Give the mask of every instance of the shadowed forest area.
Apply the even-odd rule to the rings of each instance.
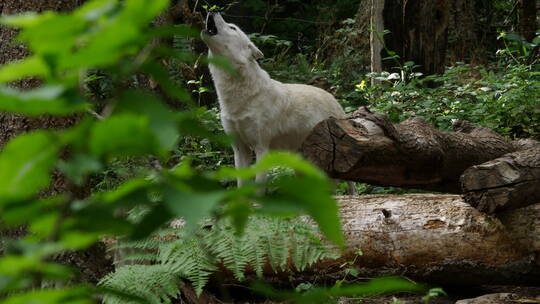
[[[540,303],[540,38],[537,0],[324,0],[320,1],[272,0],[212,1],[183,0],[0,0],[0,303],[187,303],[341,303],[391,304],[422,303]],[[245,136],[224,128],[226,92],[236,100],[248,96],[239,106],[237,123],[253,120],[249,100],[264,96],[246,71],[259,66],[276,81],[311,85],[331,93],[345,112],[345,117],[325,117],[307,134],[298,151],[259,151],[257,146],[249,146],[257,161],[242,165],[237,150]],[[230,30],[245,33],[253,43],[246,63],[235,61],[245,49],[209,55],[207,46]],[[241,94],[234,91],[233,82],[247,83]],[[221,29],[217,15],[232,24]],[[272,121],[271,111],[256,116]],[[317,104],[301,114],[317,111]],[[268,129],[286,129],[270,123]],[[268,79],[260,88],[276,83]]]

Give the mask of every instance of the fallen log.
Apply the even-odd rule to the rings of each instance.
[[[461,182],[464,194],[465,201],[482,212],[492,213],[507,209],[513,209],[536,203],[540,203],[540,148],[529,149],[504,155],[504,156],[480,165],[473,166],[467,169],[461,177]]]
[[[495,159],[509,153],[532,147],[539,143],[532,141],[512,141],[489,129],[477,127],[463,121],[455,122],[455,132],[445,132],[436,129],[420,118],[412,118],[394,126],[385,115],[370,112],[367,108],[361,108],[346,119],[330,118],[318,124],[303,143],[302,151],[306,158],[321,168],[334,178],[387,186],[395,186],[455,193],[461,193],[460,176],[467,168]]]
[[[458,300],[455,304],[501,304],[522,303],[540,303],[540,297],[531,297],[521,296],[517,294],[511,293],[498,293],[494,294],[490,294],[475,298],[471,299]]]
[[[345,261],[352,261],[364,276],[403,275],[419,280],[436,284],[479,285],[519,284],[540,285],[540,265],[537,256],[540,251],[540,204],[501,213],[499,219],[480,212],[463,201],[459,195],[448,195],[422,194],[418,195],[376,195],[339,197],[342,222],[347,244],[347,253],[340,260],[320,262],[312,268],[319,278],[326,274],[338,271]]]

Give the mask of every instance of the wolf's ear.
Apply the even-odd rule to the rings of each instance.
[[[252,43],[249,44],[250,49],[252,52],[252,57],[256,60],[264,58],[264,54]]]

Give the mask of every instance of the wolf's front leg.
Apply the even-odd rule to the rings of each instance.
[[[256,159],[257,163],[261,161],[264,156],[268,153],[269,149],[266,145],[260,145],[255,148]],[[268,172],[265,171],[257,173],[256,178],[256,182],[258,183],[262,183],[266,181],[267,179],[267,173]]]
[[[237,169],[247,168],[250,164],[252,161],[252,152],[250,148],[245,144],[239,141],[238,141],[233,144],[234,160],[236,170]],[[238,187],[241,187],[244,182],[240,177],[237,179],[237,183]]]

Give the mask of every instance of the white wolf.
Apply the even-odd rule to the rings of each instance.
[[[237,71],[238,75],[232,75],[211,64],[210,69],[217,92],[221,111],[221,120],[226,133],[236,136],[236,140],[233,145],[235,166],[239,168],[249,166],[252,161],[253,151],[258,161],[270,150],[288,150],[297,151],[314,126],[321,121],[330,117],[343,118],[345,114],[342,108],[331,94],[317,87],[299,84],[285,84],[272,79],[259,65],[256,60],[262,58],[263,54],[236,25],[227,23],[220,14],[210,12],[207,17],[206,28],[202,33],[202,38],[209,48],[209,57],[220,56],[228,59]],[[265,174],[259,174],[255,180],[260,181],[266,178]],[[242,180],[238,179],[238,186],[242,185]]]

